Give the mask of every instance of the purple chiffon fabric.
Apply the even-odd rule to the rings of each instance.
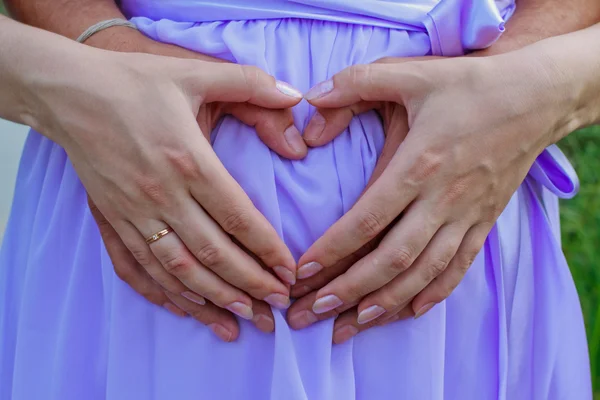
[[[179,319],[142,298],[116,277],[86,203],[86,194],[63,149],[32,131],[22,157],[12,212],[0,257],[0,400],[143,399],[358,400],[399,399],[506,399],[510,400],[591,399],[590,376],[583,320],[575,288],[560,246],[557,199],[572,197],[578,189],[577,177],[560,150],[553,146],[541,155],[499,219],[469,272],[453,294],[423,317],[372,329],[339,346],[331,343],[333,320],[325,321],[301,331],[290,330],[281,311],[275,310],[276,333],[263,334],[246,321],[241,321],[240,340],[231,344],[221,343],[208,329],[191,319]],[[385,56],[455,55],[491,45],[500,35],[515,6],[511,0],[406,0],[402,1],[282,0],[201,1],[197,0],[123,0],[122,6],[143,33],[155,39],[235,62],[255,65],[304,91],[355,63],[368,63]],[[330,144],[311,150],[304,161],[287,161],[268,150],[251,128],[225,117],[211,138],[220,159],[298,258],[326,229],[350,209],[369,180],[385,138],[378,116],[368,112],[355,118],[348,129]],[[313,111],[304,101],[293,109],[297,128],[304,129]]]

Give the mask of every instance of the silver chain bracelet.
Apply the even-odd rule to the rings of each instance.
[[[122,26],[132,28],[137,30],[137,28],[134,24],[127,20],[119,18],[115,18],[96,23],[85,30],[76,40],[77,42],[82,43],[86,41],[90,37],[96,33],[108,28],[116,26]]]

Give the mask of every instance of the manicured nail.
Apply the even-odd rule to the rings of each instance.
[[[221,339],[226,342],[230,342],[233,336],[232,332],[227,329],[222,325],[217,323],[213,323],[213,324],[208,325],[211,329],[215,335],[216,335]]]
[[[306,146],[304,141],[300,133],[294,125],[289,126],[284,132],[284,136],[288,144],[294,152],[299,153],[304,153]]]
[[[226,309],[239,316],[247,320],[251,320],[253,317],[253,312],[251,307],[243,303],[239,302],[235,302],[225,307],[227,308]]]
[[[163,304],[163,307],[170,312],[175,315],[181,317],[186,317],[187,315],[185,312],[173,304],[168,302]]]
[[[271,333],[274,329],[274,322],[272,318],[266,315],[262,314],[256,314],[252,320],[256,327],[260,330],[265,333]]]
[[[377,305],[373,305],[360,312],[356,321],[360,324],[364,324],[373,320],[385,313],[387,311],[382,307]]]
[[[358,330],[355,326],[351,325],[346,325],[334,331],[333,340],[334,344],[340,344],[345,342],[356,335],[359,331]]]
[[[293,286],[296,282],[296,277],[294,273],[288,269],[282,266],[277,266],[273,268],[273,269],[279,278],[283,280],[285,282]]]
[[[282,294],[277,293],[273,293],[264,298],[263,300],[274,307],[279,309],[283,309],[288,308],[290,304],[290,300],[289,297]]]
[[[333,80],[330,79],[322,82],[316,85],[307,92],[303,97],[308,100],[312,100],[317,99],[324,96],[330,92],[334,89],[334,85]]]
[[[205,299],[202,297],[192,292],[188,291],[181,293],[181,296],[197,304],[201,305],[205,305],[206,303]]]
[[[324,268],[317,262],[310,262],[308,263],[303,265],[298,268],[297,274],[297,278],[300,279],[305,279],[314,275]]]
[[[298,90],[289,84],[285,82],[281,81],[276,81],[276,88],[282,93],[288,96],[300,99],[301,98],[303,97],[302,93]]]
[[[332,310],[338,307],[344,303],[335,295],[328,295],[316,300],[312,308],[315,313],[318,314],[324,313],[328,311]]]
[[[305,310],[296,313],[289,317],[289,322],[293,329],[302,329],[307,327],[317,322],[319,318],[315,314],[307,310]]]
[[[422,307],[415,313],[415,317],[414,318],[416,319],[422,316],[430,310],[437,303],[428,303]]]
[[[325,128],[326,122],[325,118],[318,112],[315,112],[308,125],[305,129],[303,139],[305,142],[309,142],[318,140],[321,136]]]

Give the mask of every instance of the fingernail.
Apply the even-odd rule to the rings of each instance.
[[[289,322],[293,329],[302,329],[307,327],[317,322],[319,318],[315,314],[307,310],[305,310],[296,313],[289,317]]]
[[[163,304],[163,307],[170,312],[175,315],[181,317],[186,317],[187,315],[185,312],[173,304],[168,302]]]
[[[334,331],[333,340],[334,344],[340,344],[345,342],[356,335],[358,333],[358,329],[355,327],[351,325],[347,325]]]
[[[266,315],[262,314],[256,314],[252,320],[256,327],[263,332],[267,333],[271,333],[273,331],[274,327],[274,323],[273,319]]]
[[[334,89],[334,85],[333,80],[330,79],[322,82],[316,85],[307,92],[303,97],[308,100],[313,100],[324,96],[330,92]]]
[[[382,307],[377,305],[373,305],[360,312],[358,316],[357,321],[359,324],[363,324],[373,320],[385,313],[387,311]]]
[[[310,121],[308,125],[304,131],[304,135],[303,140],[306,142],[314,141],[318,140],[321,136],[324,130],[326,124],[326,120],[319,112],[315,112]]]
[[[297,274],[297,278],[300,279],[305,279],[314,275],[324,268],[317,262],[310,262],[306,264],[305,264],[298,268]]]
[[[285,309],[285,308],[289,307],[290,303],[289,297],[282,294],[274,293],[273,293],[264,298],[263,300],[274,307],[281,309]]]
[[[216,335],[221,339],[226,342],[230,342],[233,336],[232,332],[227,329],[222,325],[217,323],[213,323],[213,324],[208,325],[211,329],[215,335]]]
[[[235,302],[225,307],[227,308],[226,309],[239,316],[247,320],[251,320],[253,317],[253,312],[251,307],[243,303],[239,302]]]
[[[188,291],[181,293],[181,296],[197,304],[201,305],[205,305],[206,303],[205,299],[202,297],[192,292]]]
[[[305,150],[305,143],[296,127],[293,124],[284,131],[284,136],[288,144],[294,152],[299,153],[303,153]]]
[[[296,298],[301,297],[312,291],[312,288],[306,285],[296,287],[295,285],[291,290],[292,292],[292,296]]]
[[[324,313],[328,311],[332,310],[338,307],[344,303],[335,295],[328,295],[316,300],[312,308],[315,313],[318,314]]]
[[[416,319],[422,316],[430,310],[436,303],[428,303],[422,307],[415,313],[415,317],[414,318]]]
[[[303,97],[302,93],[298,90],[289,84],[285,82],[281,81],[276,81],[276,88],[282,93],[288,96],[300,99],[301,98]]]
[[[293,286],[296,282],[296,277],[294,273],[288,269],[282,266],[277,266],[273,268],[273,269],[280,279]]]

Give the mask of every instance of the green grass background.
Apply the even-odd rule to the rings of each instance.
[[[571,160],[579,176],[581,183],[580,193],[575,198],[561,202],[561,216],[563,248],[570,266],[580,297],[586,324],[592,371],[595,399],[600,399],[600,269],[597,264],[600,259],[600,126],[595,126],[572,134],[563,140],[559,145]]]
[[[561,142],[560,146],[572,161],[579,175],[581,182],[581,192],[573,199],[561,203],[561,217],[563,240],[563,247],[578,289],[586,322],[592,371],[594,390],[596,394],[595,398],[600,399],[600,306],[600,269],[597,264],[600,259],[600,127],[592,127],[570,135]],[[0,0],[0,12],[4,12],[4,8]]]

